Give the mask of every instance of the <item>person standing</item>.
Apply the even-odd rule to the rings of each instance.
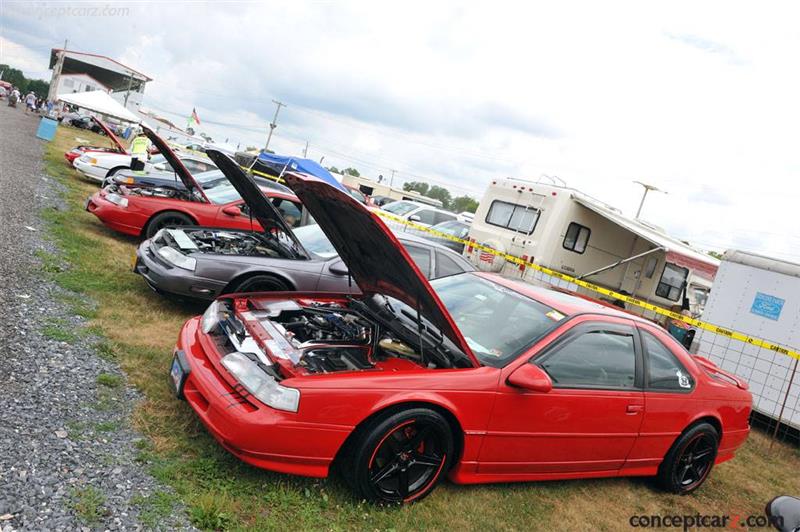
[[[30,111],[36,111],[36,95],[31,91],[25,96],[25,109],[26,115]]]
[[[136,136],[133,140],[131,146],[131,152],[132,156],[131,165],[131,170],[138,171],[144,170],[145,163],[148,159],[148,150],[151,144],[149,139],[140,128]]]

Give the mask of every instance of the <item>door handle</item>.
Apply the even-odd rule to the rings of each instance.
[[[627,404],[626,412],[629,414],[635,414],[643,411],[644,409],[644,405],[632,404],[628,405]]]

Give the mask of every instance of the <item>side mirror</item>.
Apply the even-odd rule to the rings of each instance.
[[[421,218],[419,215],[411,215],[408,219],[409,221],[414,222],[418,222],[422,219]]]
[[[551,391],[553,386],[552,381],[545,371],[538,366],[530,363],[526,363],[516,370],[508,377],[507,381],[509,385],[526,390],[543,393],[547,393]]]
[[[329,271],[334,274],[343,276],[349,274],[349,270],[346,266],[342,260],[337,260],[330,266]]]
[[[242,212],[240,208],[236,206],[228,206],[224,208],[223,207],[222,212],[225,214],[229,216],[235,217],[236,216],[241,216]]]

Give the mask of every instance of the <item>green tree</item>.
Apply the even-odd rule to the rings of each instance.
[[[26,91],[33,91],[38,97],[42,98],[46,98],[49,90],[49,83],[45,81],[41,80],[28,80]]]
[[[349,167],[342,170],[342,174],[349,175],[356,177],[360,177],[360,173],[357,169],[350,167]]]
[[[428,197],[441,201],[444,208],[449,210],[451,201],[451,196],[450,192],[445,188],[437,185],[433,185],[428,191],[425,195]]]
[[[403,191],[414,191],[426,196],[430,188],[429,184],[424,182],[411,181],[403,183]]]
[[[10,83],[18,88],[23,95],[32,90],[37,96],[46,97],[49,90],[49,83],[43,80],[30,80],[25,77],[23,72],[6,64],[0,64],[0,72],[2,72],[2,80]]]
[[[329,172],[336,173],[338,174],[341,173],[335,166],[331,166],[326,168]]]
[[[475,213],[479,204],[478,201],[471,197],[466,195],[454,198],[451,203],[451,210],[456,213],[465,212],[465,211]]]

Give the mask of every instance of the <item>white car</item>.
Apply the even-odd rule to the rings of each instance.
[[[73,165],[79,172],[89,179],[103,183],[120,171],[130,169],[132,157],[130,154],[111,153],[87,153],[74,160]],[[190,154],[177,154],[189,171],[193,174],[212,170],[216,168],[208,158]],[[171,172],[172,170],[169,164],[161,154],[152,156],[145,164],[143,173],[160,172]]]
[[[456,214],[425,204],[407,200],[401,200],[386,204],[380,209],[403,219],[425,226],[432,226],[446,221],[457,220]]]

